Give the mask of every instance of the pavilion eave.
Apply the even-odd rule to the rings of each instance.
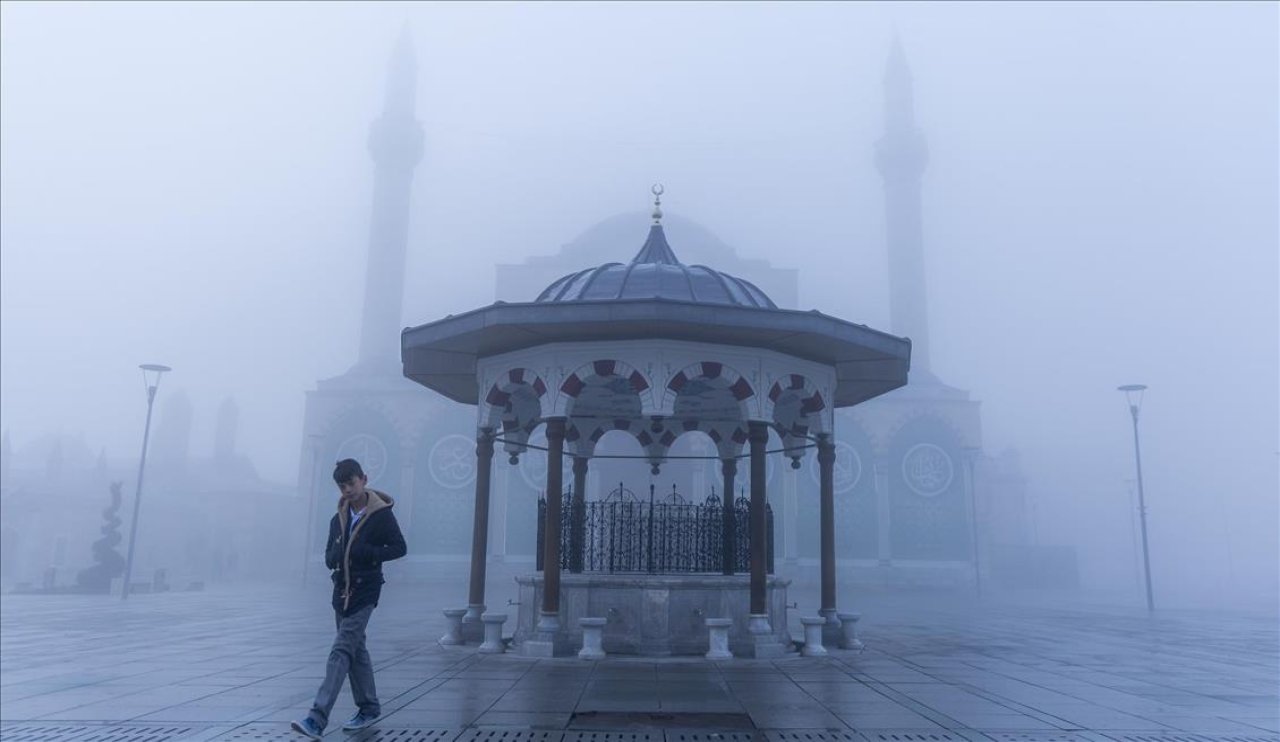
[[[658,339],[715,343],[768,350],[834,366],[837,370],[836,408],[854,405],[906,384],[911,341],[816,312],[707,304],[656,298],[639,300],[585,301],[546,303],[499,303],[402,331],[403,375],[455,401],[477,405],[479,393],[475,372],[478,359],[552,343]]]

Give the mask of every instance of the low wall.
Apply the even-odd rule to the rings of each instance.
[[[747,631],[750,592],[748,575],[561,574],[560,618],[563,640],[573,647],[581,646],[581,630],[577,619],[585,617],[602,617],[608,620],[604,630],[604,649],[607,653],[652,656],[704,654],[709,647],[705,618],[729,618],[734,621],[729,634],[731,652],[747,656],[753,644]],[[543,595],[543,574],[537,573],[514,577],[519,587],[519,606],[513,643],[519,644],[534,634]],[[770,576],[766,583],[766,604],[775,640],[786,648],[791,644],[786,611],[788,579]]]

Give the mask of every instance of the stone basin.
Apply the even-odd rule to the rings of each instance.
[[[729,650],[738,656],[751,656],[755,644],[747,630],[749,603],[749,575],[725,575],[575,574],[561,572],[560,632],[555,641],[557,655],[578,651],[583,637],[578,619],[585,617],[607,618],[602,640],[605,653],[647,656],[702,655],[708,651],[707,618],[729,618],[733,623],[729,630]],[[542,572],[514,577],[519,586],[519,608],[513,643],[517,646],[534,637],[542,598],[544,580]],[[766,582],[766,605],[774,641],[782,648],[790,648],[792,640],[787,628],[786,611],[788,580],[770,575]]]

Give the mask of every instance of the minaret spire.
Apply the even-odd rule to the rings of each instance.
[[[886,130],[915,126],[912,78],[900,38],[895,31],[885,69],[884,82]]]
[[[12,450],[9,432],[6,428],[0,436],[0,487],[4,487],[8,484],[9,474],[12,456]]]
[[[416,110],[417,84],[416,57],[410,27],[407,20],[402,27],[391,58],[384,99],[384,112],[413,118]]]
[[[402,327],[404,280],[408,236],[409,204],[414,173],[423,153],[423,132],[416,115],[417,70],[411,35],[407,23],[402,29],[390,61],[382,113],[372,124],[369,139],[369,150],[375,165],[375,173],[359,362],[356,369],[362,372],[396,374],[399,363],[399,332]]]
[[[934,381],[930,368],[927,311],[927,299],[922,230],[921,180],[928,160],[927,144],[915,121],[912,78],[900,40],[895,33],[886,65],[884,77],[884,133],[876,148],[876,162],[885,182],[886,238],[889,263],[890,293],[890,320],[892,332],[912,339],[911,383]]]

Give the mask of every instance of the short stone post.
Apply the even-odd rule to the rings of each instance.
[[[579,623],[582,629],[583,645],[577,656],[581,659],[592,660],[597,660],[605,658],[606,654],[603,649],[602,640],[603,627],[607,624],[607,618],[589,617],[579,618]]]
[[[733,655],[729,650],[728,631],[732,624],[732,619],[726,618],[707,618],[706,622],[709,632],[709,651],[704,654],[706,658],[712,660],[723,660],[732,659]]]
[[[508,616],[504,613],[484,613],[481,617],[484,627],[485,640],[478,648],[478,653],[490,654],[501,653],[505,651],[502,636],[502,627]]]
[[[750,643],[749,656],[758,659],[773,659],[782,657],[786,652],[786,648],[777,640],[769,621],[769,613],[749,613],[747,627],[748,639]]]
[[[481,618],[488,606],[481,604],[469,604],[466,610],[461,623],[461,632],[463,643],[472,642],[483,642],[484,630]]]
[[[467,613],[466,609],[446,609],[442,610],[447,622],[447,632],[437,640],[439,644],[447,646],[463,645],[462,628],[462,618]]]
[[[802,651],[802,655],[808,657],[818,657],[827,656],[828,652],[822,642],[822,629],[826,622],[825,617],[804,617],[800,619],[804,629],[805,641]]]
[[[845,649],[862,650],[865,645],[859,639],[857,633],[857,623],[861,617],[861,613],[839,613],[838,617],[841,622],[842,639],[841,647]]]
[[[818,612],[826,621],[823,628],[823,645],[829,648],[843,647],[843,636],[837,610],[834,608],[824,608]]]

